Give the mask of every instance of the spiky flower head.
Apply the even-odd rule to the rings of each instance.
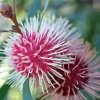
[[[52,79],[50,79],[54,85],[55,83],[55,85],[56,89],[54,91],[53,89],[49,87],[49,94],[43,97],[44,98],[46,98],[46,96],[50,96],[50,100],[87,100],[87,98],[82,91],[83,91],[91,95],[92,96],[99,98],[100,98],[100,94],[97,92],[100,92],[100,71],[99,73],[100,65],[100,61],[99,57],[96,56],[96,52],[95,49],[91,50],[89,49],[91,48],[89,43],[86,42],[83,46],[83,49],[79,50],[81,51],[79,52],[74,56],[71,57],[75,58],[74,64],[65,64],[64,63],[63,68],[70,71],[70,72],[71,73],[67,74],[58,69],[56,70],[61,74],[62,74],[65,79],[66,80],[62,80],[58,78],[55,75],[54,77],[60,85],[59,87]]]
[[[70,47],[71,44],[76,41],[76,39],[80,37],[80,35],[75,33],[76,32],[76,28],[72,28],[72,26],[73,25],[69,24],[69,21],[61,18],[57,19],[55,17],[49,18],[51,17],[43,17],[41,24],[40,23],[38,17],[37,17],[27,19],[26,20],[25,24],[21,24],[21,28],[20,26],[21,32],[23,34],[19,34],[15,32],[12,33],[6,41],[4,45],[4,49],[0,50],[0,52],[6,55],[5,59],[4,57],[5,63],[7,63],[9,67],[10,73],[7,77],[3,77],[9,79],[8,82],[8,83],[13,85],[12,86],[17,88],[20,89],[27,78],[30,78],[30,84],[34,89],[38,82],[41,87],[43,92],[44,92],[44,89],[48,89],[47,88],[46,84],[48,83],[54,87],[54,85],[51,81],[49,77],[49,76],[57,83],[58,83],[54,77],[52,76],[56,76],[62,79],[63,80],[64,79],[60,73],[55,69],[58,69],[62,71],[67,74],[71,72],[65,69],[64,70],[62,65],[65,64],[73,63],[73,59],[74,60],[71,56],[75,52],[69,52],[71,48]],[[76,45],[78,45],[77,42]],[[73,34],[74,32],[74,36]]]

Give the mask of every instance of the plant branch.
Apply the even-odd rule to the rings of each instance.
[[[13,11],[13,17],[11,19],[15,25],[16,27],[17,32],[21,34],[22,36],[22,33],[19,27],[19,25],[17,21],[16,15],[15,4],[15,0],[14,0],[14,4]]]

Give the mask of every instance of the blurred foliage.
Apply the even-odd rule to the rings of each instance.
[[[50,0],[49,6],[48,7],[47,12],[50,12],[52,14],[56,14],[57,17],[61,17],[60,16],[64,17],[68,19],[77,27],[79,32],[81,32],[85,40],[90,42],[92,45],[92,47],[96,47],[96,48],[99,52],[100,36],[100,4],[99,0],[95,1],[97,0]],[[18,20],[19,22],[23,20],[28,16],[34,16],[34,14],[37,14],[39,10],[42,11],[44,7],[45,3],[45,0],[16,0],[16,7]],[[19,92],[14,89],[10,89],[7,96],[8,96],[6,100],[21,100],[21,97],[20,92]],[[4,85],[0,90],[0,100],[3,100],[4,96],[7,92],[9,88],[9,86],[8,85]],[[9,21],[4,21],[7,19],[3,20],[0,16],[0,30],[3,26],[3,28],[8,28],[10,24],[13,24]],[[6,2],[13,6],[13,0],[0,0]],[[6,35],[2,33],[0,33],[0,35],[3,34],[5,38],[6,36],[7,37]],[[5,40],[6,39],[4,38],[4,40],[0,41],[0,44],[4,42],[1,42]],[[1,53],[0,56],[2,56]],[[98,98],[97,100],[99,100]]]
[[[4,85],[0,88],[0,100],[3,100],[4,99],[6,94],[7,94],[10,87],[10,86],[6,84]]]
[[[21,95],[21,92],[15,89],[11,88],[10,88],[8,93],[5,99],[3,100],[22,100],[21,97],[22,99]]]
[[[30,5],[29,9],[28,14],[29,17],[37,14],[37,13],[41,6],[41,0],[36,0]],[[37,5],[38,5],[38,6],[37,7]]]

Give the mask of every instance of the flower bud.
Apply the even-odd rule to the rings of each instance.
[[[0,11],[1,15],[8,18],[12,18],[13,16],[13,12],[12,8],[9,4],[2,2],[0,2]]]

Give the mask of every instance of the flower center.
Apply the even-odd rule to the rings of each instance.
[[[77,58],[74,64],[68,64],[70,65],[66,64],[64,66],[65,69],[70,71],[72,73],[67,74],[63,72],[60,70],[57,71],[62,74],[65,79],[65,81],[62,80],[56,77],[56,80],[59,81],[57,82],[61,84],[61,86],[55,85],[56,88],[58,88],[57,93],[61,93],[59,92],[63,91],[63,96],[65,96],[77,94],[77,90],[79,89],[83,89],[82,88],[81,84],[83,83],[87,83],[89,78],[90,77],[87,77],[88,72],[87,67],[88,69],[88,65],[82,62],[84,61],[81,61],[81,63],[79,58]],[[52,81],[53,83],[55,82],[53,81]]]
[[[12,59],[14,66],[15,69],[23,75],[27,75],[29,74],[30,76],[37,75],[37,73],[41,74],[41,70],[45,72],[51,71],[50,70],[49,65],[46,64],[48,63],[50,63],[53,62],[48,59],[44,59],[42,58],[48,57],[52,57],[55,55],[49,55],[51,56],[47,55],[52,52],[46,50],[49,50],[54,44],[48,42],[49,40],[47,41],[45,37],[45,36],[38,40],[36,40],[36,38],[35,33],[32,33],[31,35],[28,33],[24,34],[26,35],[20,36],[19,40],[18,38],[16,43],[14,43],[14,45],[12,47]]]

